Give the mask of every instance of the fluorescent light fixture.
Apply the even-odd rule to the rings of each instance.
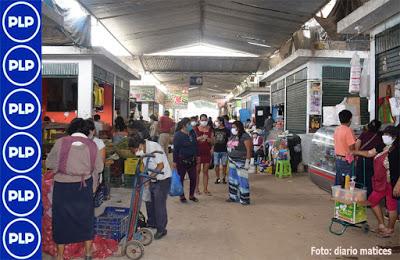
[[[270,45],[254,42],[248,41],[248,45],[249,44],[253,45],[267,48],[271,48],[271,46],[268,46]]]
[[[214,45],[203,43],[200,43],[192,45],[188,45],[178,48],[144,55],[151,56],[183,56],[214,57],[260,57],[257,55],[253,54],[232,49],[222,47]]]
[[[112,34],[108,32],[104,26],[93,17],[92,16],[91,33],[91,40],[92,46],[96,46],[105,48],[105,49],[111,53],[116,56],[127,56],[125,57],[131,56],[129,52],[120,44]]]

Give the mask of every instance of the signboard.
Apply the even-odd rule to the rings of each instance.
[[[164,104],[165,100],[165,95],[162,91],[157,88],[155,90],[155,102],[159,104]]]
[[[310,99],[309,114],[312,115],[322,115],[322,89],[321,82],[317,81],[319,82],[311,82],[310,93]]]
[[[0,215],[0,226],[2,242],[0,248],[0,259],[41,259],[41,219],[42,213],[40,204],[41,196],[41,119],[41,0],[19,1],[12,1],[2,0],[0,4],[2,26],[1,27],[1,44],[0,49],[2,60],[2,68],[0,78],[0,97],[3,111],[0,113],[2,154],[0,161],[0,178],[1,192]]]
[[[188,86],[169,86],[167,96],[166,94],[165,107],[168,109],[186,109],[188,105],[189,91],[189,90]]]
[[[309,118],[309,133],[314,133],[319,129],[322,127],[322,116],[320,115],[310,115]]]
[[[139,102],[144,102],[155,101],[155,94],[156,90],[155,86],[131,86],[130,89],[130,98],[135,99]]]
[[[203,85],[203,77],[201,76],[191,76],[190,79],[190,85],[193,86],[199,86]]]

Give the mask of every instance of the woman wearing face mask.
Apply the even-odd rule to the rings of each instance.
[[[211,153],[213,142],[213,133],[212,129],[208,125],[208,119],[207,115],[203,114],[200,117],[200,125],[196,128],[194,128],[197,138],[198,149],[197,166],[197,172],[196,193],[201,194],[199,190],[200,174],[202,170],[203,174],[203,190],[205,194],[210,196],[212,194],[208,190],[208,183],[209,177],[208,173],[211,160]]]
[[[229,163],[229,197],[228,202],[239,202],[243,205],[247,205],[250,204],[250,194],[248,178],[248,170],[250,166],[250,161],[252,154],[252,140],[250,136],[245,132],[243,124],[239,121],[235,121],[232,125],[231,131],[232,135],[227,145],[228,149]]]
[[[260,132],[256,130],[257,131],[253,131],[252,135],[253,139],[253,147],[254,157],[254,161],[257,162],[259,158],[261,158],[264,156],[263,147],[264,140]]]
[[[222,183],[226,185],[227,165],[228,160],[227,147],[227,143],[230,136],[230,132],[225,126],[223,117],[219,117],[215,123],[214,136],[214,159],[215,171],[217,179],[216,178],[215,184],[221,184],[220,173],[220,167],[222,163],[223,172],[222,176],[223,174]]]
[[[177,170],[180,176],[182,185],[184,184],[184,179],[187,172],[190,180],[190,191],[189,198],[191,201],[198,202],[198,199],[194,196],[196,185],[196,169],[197,147],[197,142],[195,134],[189,118],[183,118],[178,124],[174,138],[173,143],[174,147],[173,152],[173,168]],[[180,198],[182,204],[187,202],[186,198],[183,193]]]
[[[383,132],[382,138],[385,145],[385,148],[377,154],[377,152],[375,148],[369,151],[355,151],[354,154],[366,157],[374,157],[374,174],[372,178],[372,192],[368,198],[368,200],[375,215],[378,221],[378,233],[383,237],[390,237],[394,232],[394,228],[397,217],[397,200],[393,197],[398,197],[400,194],[400,185],[398,180],[399,176],[399,145],[398,134],[396,128],[392,126],[387,126]],[[386,197],[386,206],[389,213],[389,222],[387,227],[384,222],[383,212],[380,206],[380,202]]]
[[[149,227],[157,229],[157,233],[154,236],[155,239],[160,239],[168,233],[166,228],[168,220],[167,213],[167,199],[170,186],[170,179],[172,174],[168,159],[162,148],[158,143],[144,139],[139,135],[134,135],[129,138],[128,145],[132,152],[138,156],[141,156],[145,154],[150,154],[157,151],[163,153],[154,153],[155,158],[148,158],[148,167],[162,173],[163,174],[158,174],[150,173],[149,175],[157,179],[150,181],[150,187],[151,201],[146,203],[146,207]],[[147,157],[144,161],[147,162]]]

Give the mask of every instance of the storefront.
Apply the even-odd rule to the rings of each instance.
[[[125,64],[115,57],[108,53],[103,49],[97,49],[91,50],[72,47],[52,47],[43,47],[43,90],[42,113],[43,117],[48,116],[53,122],[62,123],[69,123],[73,118],[78,117],[88,118],[97,113],[101,116],[103,121],[111,125],[116,114],[119,114],[127,119],[128,116],[129,97],[127,88],[129,80],[133,79],[137,79],[138,75],[134,72]]]
[[[395,112],[388,103],[389,99],[396,100],[400,104],[400,61],[399,57],[400,49],[400,15],[398,11],[398,1],[393,0],[387,1],[370,1],[338,22],[338,32],[345,34],[358,34],[360,29],[366,34],[370,34],[370,59],[369,64],[370,98],[370,103],[371,119],[376,118],[386,124],[398,124],[400,120],[399,116],[395,116]]]
[[[271,97],[272,115],[274,120],[280,122],[283,115],[284,129],[297,134],[315,133],[322,125],[323,119],[323,106],[334,106],[340,103],[345,98],[355,96],[348,94],[350,74],[350,60],[355,52],[351,51],[323,50],[325,51],[297,50],[296,52],[274,68],[268,72],[262,81],[271,83]],[[369,121],[368,104],[367,98],[358,98],[359,102],[359,107],[356,111],[360,111],[361,119],[361,124],[365,124]],[[358,51],[358,55],[364,60],[368,55],[368,52]]]
[[[390,103],[390,99],[394,97],[400,100],[400,60],[399,56],[400,52],[400,24],[398,24],[380,33],[375,36],[375,62],[376,66],[375,95],[375,117],[379,119],[384,124],[399,124],[400,119],[400,115],[393,110]]]
[[[149,120],[150,115],[154,115],[157,117],[161,116],[164,110],[165,94],[155,86],[149,86],[141,85],[137,86],[135,85],[130,87],[129,98],[135,103],[134,107],[137,107],[137,110],[141,116],[143,116],[144,120]]]

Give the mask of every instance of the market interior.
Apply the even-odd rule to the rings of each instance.
[[[74,118],[94,118],[98,137],[104,144],[105,161],[101,188],[95,193],[96,223],[111,207],[132,208],[131,195],[137,182],[136,169],[138,161],[126,136],[146,133],[164,148],[172,169],[177,162],[173,158],[175,125],[165,130],[160,126],[168,116],[177,124],[180,120],[205,114],[211,118],[210,127],[215,128],[219,116],[227,116],[222,122],[231,127],[233,121],[240,120],[251,138],[252,161],[244,155],[243,163],[246,170],[245,187],[240,186],[240,203],[246,194],[252,194],[249,207],[225,203],[232,188],[215,174],[231,170],[231,165],[216,171],[210,145],[208,163],[197,161],[210,167],[208,186],[195,195],[200,201],[195,205],[192,195],[188,196],[189,203],[182,205],[182,197],[169,197],[167,202],[168,214],[168,235],[144,248],[142,240],[130,256],[122,241],[119,246],[108,240],[125,240],[128,232],[111,231],[99,224],[95,227],[98,236],[94,242],[96,256],[119,260],[118,253],[127,259],[184,259],[189,256],[193,259],[309,259],[316,256],[312,248],[336,248],[351,246],[357,248],[387,247],[393,250],[393,260],[399,251],[400,235],[398,224],[391,238],[379,238],[373,228],[378,224],[372,212],[362,202],[367,200],[366,184],[348,192],[347,184],[355,182],[355,177],[331,193],[336,178],[337,162],[347,156],[336,151],[334,138],[341,111],[348,110],[353,114],[349,126],[358,138],[370,121],[378,118],[383,127],[400,125],[400,4],[398,0],[375,1],[371,0],[234,0],[42,0],[42,98],[44,189],[50,199],[53,174],[45,167],[46,157],[52,150],[56,141],[65,136],[68,126]],[[46,257],[56,256],[56,248],[51,236],[51,216],[45,216],[43,224],[48,231],[44,236],[43,251]],[[83,245],[66,248],[65,255],[83,256]],[[339,251],[328,257],[360,256]],[[204,134],[200,119],[194,130]],[[45,211],[51,212],[51,199],[44,204]],[[185,192],[189,193],[189,180],[185,178]],[[127,128],[119,129],[119,118]],[[158,229],[150,239],[160,235]],[[162,138],[168,134],[167,144]],[[147,211],[143,202],[142,211]],[[352,196],[350,204],[347,196]]]

